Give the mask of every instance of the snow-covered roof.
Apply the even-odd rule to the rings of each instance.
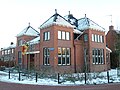
[[[45,28],[52,25],[57,25],[69,27],[73,27],[73,25],[72,25],[63,17],[57,13],[56,13],[52,16],[45,22],[40,26],[40,29]]]
[[[31,36],[39,36],[39,32],[29,25],[28,27],[27,27],[18,34],[17,33],[17,37],[24,35]]]
[[[71,22],[71,25],[77,26],[77,19],[75,17],[74,18],[72,14],[70,14],[63,17],[66,19],[70,24]]]
[[[106,47],[106,48],[111,54],[112,50],[110,48]]]
[[[7,47],[5,47],[1,50],[3,50],[9,49],[16,48],[16,45],[14,44],[11,45]]]
[[[81,32],[81,31],[77,29],[73,29],[73,32],[77,34],[82,34],[84,32]]]
[[[40,42],[40,36],[39,36],[34,39],[26,43],[31,44],[36,44]]]
[[[116,30],[114,31],[118,34],[120,34],[120,30]]]
[[[103,31],[105,31],[105,29],[96,23],[85,16],[85,17],[78,20],[78,29],[83,30],[89,29],[93,29]]]

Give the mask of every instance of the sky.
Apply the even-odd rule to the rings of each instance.
[[[108,31],[108,28],[111,24],[114,25],[115,29],[120,29],[120,15],[119,11],[120,7],[119,2],[120,4],[120,0],[0,0],[0,48],[3,48],[9,46],[11,42],[14,42],[16,45],[16,35],[25,28],[27,27],[29,22],[30,22],[30,25],[38,31],[40,32],[40,30],[38,29],[41,24],[43,23],[55,13],[55,9],[57,9],[57,12],[61,15],[63,16],[68,15],[69,10],[71,14],[78,19],[79,19],[85,16],[86,13],[86,16],[97,23]],[[112,24],[111,22],[112,19]]]

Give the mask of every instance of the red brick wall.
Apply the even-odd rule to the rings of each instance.
[[[16,50],[15,58],[16,56],[16,65],[18,65],[18,51],[21,51],[22,49],[22,47],[20,46],[18,46],[18,40],[23,40],[24,41],[25,39],[26,42],[31,40],[37,37],[35,36],[30,36],[22,35],[24,36],[17,37],[17,41]],[[23,61],[23,65],[27,66],[26,65],[26,61]],[[25,60],[27,59],[22,59]],[[24,62],[25,62],[25,63],[24,64]]]
[[[62,72],[66,71],[66,69],[70,71],[70,68],[71,68],[71,70],[72,72],[74,68],[73,68],[70,67],[75,65],[74,64],[74,54],[73,39],[73,32],[72,28],[65,27],[61,26],[54,25],[52,26],[51,27],[40,30],[40,39],[41,37],[40,46],[40,65],[43,65],[43,48],[46,47],[50,48],[54,48],[54,51],[50,51],[50,65],[55,68],[53,69],[57,72]],[[58,65],[58,47],[66,47],[71,48],[71,62],[71,66],[61,66]],[[71,39],[67,41],[65,40],[58,40],[58,30],[71,32],[70,33],[70,37]],[[43,33],[47,31],[51,32],[50,33],[50,40],[48,41],[43,41]],[[62,68],[65,67],[67,68]]]
[[[109,48],[113,51],[115,51],[115,47],[116,37],[116,32],[113,30],[109,30],[106,36],[106,43],[108,48]]]
[[[89,44],[89,52],[90,66],[90,71],[100,71],[107,70],[106,59],[106,45],[105,32],[101,31],[93,30],[87,30],[86,34],[88,31],[89,35],[89,39],[88,44],[89,42],[88,46]],[[92,64],[92,50],[93,48],[104,49],[104,64],[102,65],[98,65]],[[104,36],[104,43],[100,43],[94,42],[92,40],[92,34],[100,35]]]

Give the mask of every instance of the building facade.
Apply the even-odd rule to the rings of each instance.
[[[120,30],[115,30],[113,25],[111,25],[110,27],[109,25],[109,30],[107,34],[106,35],[106,41],[107,47],[111,49],[112,50],[111,57],[111,67],[113,68],[120,67],[120,46],[119,48],[120,44],[119,45],[120,41]]]
[[[64,16],[64,17],[57,13],[57,10],[53,16],[52,16],[41,25],[40,24],[39,30],[40,28],[40,33],[31,27],[30,25],[17,35],[17,39],[16,52],[15,56],[16,58],[16,65],[18,65],[22,68],[31,69],[35,69],[41,71],[49,72],[53,73],[53,72],[57,73],[80,72],[87,72],[104,71],[110,69],[110,61],[108,57],[110,56],[110,51],[106,46],[105,32],[104,28],[103,28],[96,23],[85,16],[85,17],[78,19],[76,19],[69,11],[69,15]],[[24,44],[28,44],[28,48],[26,53],[24,56],[22,53],[22,48]]]
[[[14,66],[16,61],[15,54],[16,45],[15,44],[14,45],[12,41],[10,45],[10,46],[5,48],[1,48],[0,55],[0,66],[3,66],[10,67]]]

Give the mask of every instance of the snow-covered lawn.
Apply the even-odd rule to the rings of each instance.
[[[42,77],[43,78],[38,77],[37,79],[37,83],[36,80],[36,76],[31,75],[31,76],[28,77],[28,76],[21,74],[20,81],[19,80],[19,73],[11,73],[10,76],[10,80],[9,78],[9,74],[8,72],[0,71],[0,81],[7,82],[17,83],[26,84],[42,85],[80,85],[84,85],[85,83],[85,74],[83,73],[66,74],[60,75],[60,83],[58,84],[58,80],[56,76],[56,78],[44,78]],[[107,72],[103,72],[101,73],[91,73],[87,74],[86,81],[87,79],[86,84],[101,84],[108,83],[108,81]],[[109,71],[109,82],[113,82],[112,83],[116,82],[120,82],[120,76],[117,75],[117,69],[113,69]]]

